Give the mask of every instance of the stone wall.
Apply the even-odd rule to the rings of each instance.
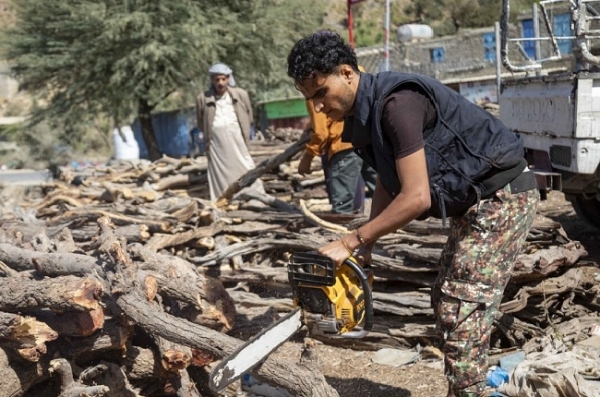
[[[433,77],[445,82],[459,83],[463,81],[473,81],[493,78],[496,74],[496,59],[485,59],[484,40],[485,35],[494,35],[494,27],[475,29],[463,29],[458,35],[440,37],[400,44],[395,42],[390,49],[390,70],[422,74]],[[376,73],[383,70],[383,46],[360,48],[356,50],[359,64],[365,67],[367,72]],[[571,70],[573,66],[573,55],[566,55],[561,60],[552,62],[551,67],[558,69]],[[509,56],[516,61],[523,63],[527,60],[519,54],[518,48],[512,44],[509,48]],[[437,49],[442,49],[444,53],[443,59],[437,62],[433,61],[432,53]],[[511,26],[510,38],[522,35],[518,24]],[[548,55],[547,44],[543,45],[543,55]],[[501,73],[509,73],[502,66]],[[542,34],[547,33],[542,29]]]

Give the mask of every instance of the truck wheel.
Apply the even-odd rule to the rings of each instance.
[[[596,197],[588,198],[581,195],[570,196],[570,200],[577,214],[582,218],[586,220],[595,226],[600,228],[600,202]]]

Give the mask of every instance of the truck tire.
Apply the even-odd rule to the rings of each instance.
[[[578,216],[592,224],[600,229],[600,201],[595,197],[587,198],[582,195],[574,195],[569,197],[570,200]]]

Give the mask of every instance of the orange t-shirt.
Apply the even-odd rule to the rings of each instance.
[[[352,149],[352,144],[348,142],[342,142],[342,134],[344,123],[343,121],[335,121],[329,118],[324,114],[320,112],[316,112],[312,100],[308,100],[306,105],[310,116],[313,133],[310,140],[306,145],[307,151],[314,156],[320,156],[326,152],[329,160],[335,154],[345,150]]]

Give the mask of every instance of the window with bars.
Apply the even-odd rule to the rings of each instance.
[[[496,61],[496,41],[495,32],[490,33],[485,33],[483,36],[484,59],[488,61]]]

